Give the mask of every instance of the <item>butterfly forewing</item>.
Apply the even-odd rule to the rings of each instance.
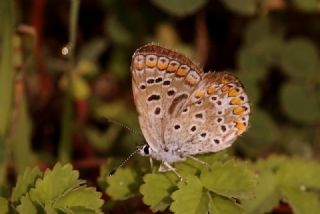
[[[190,60],[181,54],[154,44],[150,44],[138,49],[133,56],[131,68],[133,78],[132,81],[133,92],[136,106],[139,113],[139,120],[142,131],[145,136],[147,141],[151,147],[156,150],[164,149],[165,145],[163,134],[166,121],[173,117],[185,102],[190,95],[201,78],[202,71]]]

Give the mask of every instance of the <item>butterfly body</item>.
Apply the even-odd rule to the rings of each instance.
[[[132,72],[132,85],[134,98],[138,113],[140,126],[144,136],[150,148],[149,155],[158,160],[168,164],[184,160],[189,156],[222,150],[232,145],[236,138],[244,132],[248,126],[250,107],[248,103],[248,98],[239,79],[230,73],[224,72],[204,73],[202,69],[185,56],[179,53],[155,44],[149,44],[136,50],[132,58],[131,70]]]

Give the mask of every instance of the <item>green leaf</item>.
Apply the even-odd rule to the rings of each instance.
[[[286,73],[291,76],[298,79],[300,81],[304,79],[312,80],[318,71],[319,63],[319,58],[317,49],[316,45],[311,42],[310,40],[302,38],[297,38],[289,41],[284,45],[281,52],[280,63]]]
[[[27,194],[21,198],[21,204],[16,207],[17,211],[21,214],[38,214],[38,211],[36,207],[32,202],[30,198],[29,194]]]
[[[115,200],[124,200],[129,198],[137,194],[138,192],[139,187],[142,182],[142,179],[138,176],[140,176],[137,172],[137,171],[130,168],[119,168],[113,175],[108,177],[107,180],[109,186],[107,187],[106,192]]]
[[[171,204],[172,200],[170,196],[177,189],[176,184],[176,183],[178,179],[176,175],[170,176],[170,174],[166,173],[155,173],[153,174],[147,174],[144,178],[144,184],[140,187],[140,191],[143,196],[143,202],[148,205],[149,205],[152,211],[155,212],[159,211],[163,211]]]
[[[312,88],[308,88],[307,85],[301,85],[292,83],[288,83],[283,86],[281,93],[281,99],[283,107],[286,113],[293,119],[306,123],[312,123],[316,122],[320,120],[320,104],[318,95],[320,94]]]
[[[319,194],[318,194],[311,192],[306,192],[299,190],[301,189],[287,187],[282,189],[283,194],[284,196],[287,200],[290,206],[295,214],[318,214],[320,209],[320,205]]]
[[[239,214],[243,213],[242,208],[232,200],[215,194],[211,194],[211,199],[209,203],[210,211],[211,214],[224,214],[226,213]]]
[[[229,9],[234,11],[235,12],[246,15],[251,15],[255,14],[255,13],[257,9],[257,5],[256,0],[240,0],[242,1],[236,0],[222,0],[222,1]]]
[[[244,47],[239,51],[238,56],[238,64],[239,68],[243,73],[241,80],[242,79],[248,79],[255,82],[260,79],[264,77],[267,73],[268,64],[265,59],[260,56],[251,48]],[[244,85],[247,86],[247,85],[248,84]]]
[[[36,181],[42,174],[38,167],[32,168],[34,169],[27,168],[23,174],[24,175],[19,175],[17,180],[15,188],[13,189],[12,196],[12,201],[15,203],[19,202],[21,196],[22,196],[27,193],[30,189],[31,188],[35,186]]]
[[[287,186],[291,187],[304,189],[312,191],[312,190],[319,191],[320,191],[320,179],[318,179],[318,177],[320,173],[320,164],[314,161],[308,161],[301,159],[297,158],[293,158],[283,164],[279,170],[278,175],[279,182],[280,182],[282,186]]]
[[[96,191],[95,188],[91,188],[82,186],[80,187],[72,190],[65,194],[56,201],[53,205],[54,208],[62,210],[66,210],[70,209],[71,210],[79,208],[84,209],[90,211],[98,211],[101,207],[103,205],[103,201],[101,198],[102,194]]]
[[[269,25],[269,19],[264,17],[252,22],[249,26],[246,31],[245,40],[245,45],[242,49],[242,54],[240,51],[239,59],[238,61],[241,69],[244,71],[248,70],[250,72],[256,71],[255,77],[256,76],[259,78],[263,77],[266,73],[266,68],[271,65],[279,61],[279,59],[283,51],[284,42],[283,40],[283,36],[281,31],[277,32],[271,32]],[[258,67],[261,66],[261,68]]]
[[[170,208],[174,213],[179,214],[201,214],[206,213],[208,212],[209,194],[203,187],[200,181],[197,177],[193,176],[188,176],[190,177],[186,177],[182,182],[180,182],[178,186],[180,188],[172,194],[172,198],[174,201],[171,206]]]
[[[152,2],[160,8],[171,14],[179,16],[185,16],[193,13],[197,11],[204,6],[207,2],[207,0],[152,0]]]
[[[72,167],[69,163],[63,166],[59,163],[57,163],[52,170],[48,169],[46,170],[42,179],[38,179],[36,182],[35,188],[30,190],[30,194],[32,201],[36,201],[38,203],[43,205],[48,203],[50,204],[53,200],[57,200],[58,197],[60,197],[67,192],[75,188],[84,183],[82,180],[78,180],[79,176],[79,172],[72,169]]]
[[[119,126],[120,125],[111,124],[106,131],[102,131],[98,130],[95,128],[87,128],[85,132],[87,137],[88,137],[90,143],[93,147],[99,151],[107,150],[107,149],[111,148],[113,144],[116,140],[120,134],[121,131],[123,131],[123,127]]]
[[[249,97],[250,104],[251,103],[258,103],[260,99],[261,94],[259,87],[258,88],[259,83],[258,78],[260,78],[260,76],[263,76],[264,71],[262,71],[259,73],[260,71],[255,70],[251,70],[247,69],[248,70],[241,70],[241,71],[237,73],[237,75],[243,84],[246,91]],[[242,68],[240,69],[244,69],[246,68]],[[265,70],[266,71],[267,71],[266,67]]]
[[[9,212],[9,205],[8,200],[2,197],[0,197],[0,205],[1,203],[0,210],[0,214],[8,214]]]
[[[252,118],[250,123],[251,125],[250,129],[246,132],[246,137],[250,138],[251,141],[255,143],[260,143],[261,145],[262,141],[265,145],[269,145],[276,140],[279,134],[278,131],[277,127],[275,123],[269,115],[262,111],[257,109],[254,109],[251,118]],[[265,131],[268,130],[268,132]]]
[[[248,168],[246,164],[234,161],[235,160],[231,160],[224,163],[219,163],[217,162],[212,164],[210,170],[204,171],[201,173],[200,179],[205,187],[217,194],[225,196],[229,198],[235,198],[244,199],[252,197],[253,190],[257,182],[257,178]]]
[[[283,165],[290,162],[290,159],[286,158],[288,157],[277,155],[272,155],[265,159],[259,159],[255,164],[255,169],[259,170],[260,171],[270,171],[276,173],[280,168]]]
[[[305,11],[307,12],[316,11],[318,9],[319,5],[319,0],[293,0],[293,1],[300,9]]]
[[[274,207],[278,204],[281,198],[280,195],[279,188],[277,184],[277,180],[275,174],[270,171],[269,172],[267,169],[261,169],[265,171],[260,172],[259,181],[254,191],[254,195],[255,197],[249,200],[246,200],[241,203],[244,207],[247,214],[260,214],[267,213],[271,212]]]

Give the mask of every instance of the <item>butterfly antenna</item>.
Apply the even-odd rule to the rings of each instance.
[[[106,118],[105,119],[110,122],[120,126],[121,127],[126,129],[133,133],[133,134],[143,136],[139,131],[135,130],[124,124],[118,121],[112,119]]]
[[[123,167],[136,153],[140,151],[141,147],[142,146],[138,146],[136,150],[127,157],[119,166],[115,168],[110,171],[109,176],[112,176],[117,170],[119,168]]]

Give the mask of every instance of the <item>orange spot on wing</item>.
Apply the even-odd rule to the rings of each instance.
[[[196,98],[200,98],[204,96],[204,91],[203,90],[199,90],[195,92],[195,96]]]
[[[240,98],[233,98],[232,100],[231,98],[230,104],[233,105],[240,105],[241,103],[241,102]]]
[[[184,76],[188,73],[189,69],[189,67],[182,66],[184,67],[180,66],[176,73],[178,76]]]
[[[238,92],[234,89],[230,89],[232,90],[228,91],[228,96],[232,97],[236,97],[238,94]]]
[[[179,65],[178,63],[171,63],[173,62],[169,63],[167,70],[169,72],[174,72],[178,69]]]
[[[243,133],[246,129],[246,125],[242,122],[239,120],[234,123],[236,123],[235,126],[238,130],[237,134],[239,135]]]
[[[237,107],[233,110],[233,114],[238,115],[242,115],[244,113],[245,109],[242,107]]]
[[[210,95],[214,93],[215,93],[216,90],[214,86],[211,86],[207,88],[207,93]]]

